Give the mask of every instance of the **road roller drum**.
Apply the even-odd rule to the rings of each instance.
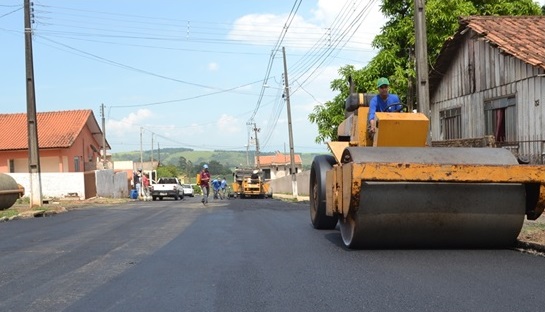
[[[453,182],[448,183],[430,182],[394,182],[362,181],[358,207],[339,220],[343,240],[346,245],[353,248],[412,247],[470,248],[475,247],[503,247],[513,245],[521,229],[525,214],[525,187],[519,183],[487,183]],[[346,148],[344,159],[362,164],[385,162],[404,164],[412,163],[427,164],[446,164],[511,165],[518,164],[516,159],[508,150],[487,148],[480,149],[470,148],[373,148]]]
[[[0,173],[0,211],[11,207],[16,201],[24,192],[23,188],[17,184],[15,180],[10,176],[6,174]]]

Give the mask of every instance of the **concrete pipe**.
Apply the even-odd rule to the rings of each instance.
[[[9,209],[16,201],[16,200],[24,194],[24,188],[16,183],[16,182],[10,175],[0,173],[0,210]]]

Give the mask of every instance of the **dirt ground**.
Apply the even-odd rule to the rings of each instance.
[[[543,214],[536,221],[525,220],[523,227],[519,235],[518,240],[523,242],[532,243],[538,244],[545,247],[545,214]]]
[[[133,200],[123,198],[119,199],[103,198],[93,198],[85,200],[67,200],[51,201],[43,206],[42,208],[52,214],[57,213],[61,213],[71,209],[89,205],[115,205],[128,202]],[[519,242],[531,245],[536,245],[545,251],[545,212],[541,217],[534,221],[525,220],[523,227],[518,237]],[[32,212],[28,203],[17,203],[8,209],[0,212],[0,217],[3,216],[15,215],[19,213],[28,213]]]

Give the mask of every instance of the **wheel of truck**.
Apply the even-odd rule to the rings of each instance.
[[[179,195],[177,194],[174,195],[174,200],[177,200],[175,201],[179,200]]]
[[[152,200],[155,201],[157,198],[157,196],[152,196]]]
[[[317,229],[334,229],[339,218],[336,216],[331,217],[326,215],[326,172],[331,169],[336,162],[334,157],[330,155],[319,155],[314,158],[311,168],[310,179],[310,188],[309,192],[310,196],[310,214],[312,225]]]
[[[163,200],[163,197],[161,196],[160,195],[159,200]]]

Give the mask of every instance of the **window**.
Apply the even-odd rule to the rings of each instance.
[[[9,172],[11,173],[15,173],[15,168],[14,159],[9,159]]]
[[[77,157],[74,157],[74,167],[75,172],[79,172],[80,170],[80,160],[79,156],[75,156]]]
[[[454,108],[446,110],[440,111],[440,130],[441,136],[443,140],[458,139],[462,138],[461,115],[461,109],[459,106],[458,108]]]
[[[516,104],[514,96],[507,97],[485,101],[484,105],[485,121],[485,129],[486,135],[494,135],[496,142],[516,142]]]

